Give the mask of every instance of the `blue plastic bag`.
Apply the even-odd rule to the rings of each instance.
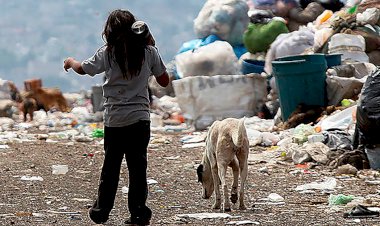
[[[208,45],[209,44],[215,41],[220,40],[221,40],[218,36],[214,35],[210,35],[206,37],[201,39],[196,39],[183,43],[178,52],[179,53],[185,52],[191,50],[193,50],[202,46]]]

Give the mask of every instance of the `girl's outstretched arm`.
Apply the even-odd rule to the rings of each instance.
[[[81,75],[82,75],[86,74],[83,69],[81,65],[81,62],[78,61],[71,57],[68,57],[68,58],[64,60],[64,70],[67,71],[71,68],[77,73]]]

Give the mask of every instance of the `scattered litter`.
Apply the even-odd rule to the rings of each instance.
[[[57,175],[63,175],[67,173],[68,171],[68,166],[66,165],[52,165],[52,174]]]
[[[46,142],[49,143],[58,143],[58,141],[50,139],[46,139]]]
[[[170,157],[163,157],[164,159],[171,160],[176,160],[180,158],[180,156],[172,156]]]
[[[366,180],[365,183],[369,185],[380,185],[380,180]]]
[[[267,198],[268,198],[269,201],[274,202],[283,202],[284,200],[285,199],[281,196],[275,193],[270,193],[272,194],[269,194]]]
[[[45,215],[41,213],[32,213],[32,216],[37,217],[44,217]]]
[[[172,125],[167,125],[163,127],[165,131],[172,132],[179,132],[183,131],[187,129],[186,125],[181,125],[183,124],[176,126],[175,125],[171,126]]]
[[[10,204],[4,203],[0,203],[0,206],[14,206],[16,204]]]
[[[150,143],[149,141],[150,146],[152,144],[168,144],[171,142],[164,137],[160,137],[156,138],[151,139]]]
[[[80,142],[89,142],[93,141],[93,138],[91,138],[87,136],[75,136],[74,139],[75,141]]]
[[[9,149],[9,146],[7,145],[0,145],[0,149]]]
[[[351,165],[352,164],[347,164],[345,165],[339,166],[336,170],[336,175],[356,175],[358,173],[358,169]]]
[[[193,214],[177,214],[176,216],[180,218],[191,218],[199,220],[208,219],[221,219],[232,218],[236,218],[239,216],[232,216],[228,214],[224,213],[197,213]]]
[[[0,214],[0,216],[1,218],[14,217],[14,214],[8,213],[6,214]]]
[[[16,212],[15,215],[19,217],[28,217],[34,215],[30,212],[26,212],[20,211],[21,212]]]
[[[43,181],[43,178],[39,176],[23,176],[22,175],[21,180],[26,181]]]
[[[62,206],[64,207],[60,207],[59,210],[66,210],[70,208],[67,206]]]
[[[320,133],[318,134],[313,134],[308,136],[307,138],[309,143],[324,142],[325,138],[326,137],[322,134]]]
[[[86,174],[91,173],[91,171],[79,170],[77,170],[76,173],[82,174]]]
[[[125,186],[123,186],[121,190],[123,194],[128,194],[129,190],[129,188]]]
[[[69,219],[72,220],[82,220],[82,218],[77,215],[70,215]]]
[[[355,197],[351,195],[346,195],[340,194],[336,195],[330,194],[329,199],[328,197],[328,202],[330,206],[335,205],[344,205],[352,201]]]
[[[184,144],[182,147],[183,149],[190,148],[205,147],[205,145],[206,147],[205,142],[201,142],[203,143],[192,143]]]
[[[93,130],[92,135],[93,138],[100,138],[104,137],[104,130],[102,129],[97,128]]]
[[[91,199],[81,198],[74,198],[71,200],[81,202],[92,202],[92,200]]]
[[[55,214],[62,214],[75,215],[79,215],[82,213],[78,212],[71,212],[59,211],[47,210],[47,212]]]
[[[169,208],[174,209],[180,209],[185,208],[183,206],[179,205],[172,205],[174,206],[169,206]]]
[[[180,141],[185,144],[192,143],[197,143],[204,142],[205,140],[206,134],[203,134],[199,135],[189,135],[181,138]]]
[[[147,182],[148,185],[154,184],[158,184],[158,181],[157,181],[153,179],[148,179]]]
[[[226,224],[229,225],[252,225],[252,224],[256,225],[260,225],[260,223],[255,221],[245,220],[241,221],[231,221]]]
[[[276,157],[279,155],[277,151],[265,151],[267,152],[258,153],[254,153],[250,152],[248,156],[248,162],[249,164],[264,163],[262,162],[269,163],[276,163]]]
[[[297,186],[295,190],[297,191],[314,190],[334,190],[336,187],[337,183],[335,178],[329,177],[324,181],[319,183],[318,182],[314,182],[302,185]]]
[[[267,167],[262,167],[257,170],[261,173],[268,173],[269,172]]]

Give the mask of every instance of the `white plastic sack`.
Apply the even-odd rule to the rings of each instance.
[[[179,106],[184,114],[184,117],[193,121],[197,129],[203,129],[210,125],[216,120],[223,119],[229,117],[240,118],[244,116],[252,116],[258,112],[259,103],[264,103],[267,94],[266,85],[266,78],[257,74],[251,74],[247,75],[229,75],[201,76],[189,77],[173,81],[173,86]]]
[[[328,52],[331,54],[342,54],[342,61],[357,62],[369,62],[369,58],[365,51],[366,50],[364,37],[360,35],[355,35],[349,34],[339,33],[332,36],[328,45]]]
[[[11,99],[10,89],[9,85],[9,81],[1,79],[0,80],[0,99]]]
[[[344,111],[337,112],[329,116],[318,123],[321,127],[321,130],[324,131],[335,129],[339,129],[345,131],[354,123],[353,118],[353,111],[356,111],[357,105],[354,105],[350,107],[343,110]]]
[[[329,159],[328,160],[328,155],[330,151],[330,149],[328,146],[321,142],[318,142],[314,143],[308,143],[303,146],[302,149],[303,150],[309,154],[314,161],[318,163],[327,164]]]
[[[203,38],[213,34],[228,42],[232,45],[238,45],[243,43],[243,34],[248,25],[249,21],[248,12],[249,8],[247,2],[242,0],[208,0],[200,11],[197,17],[194,21],[194,29],[196,34],[199,38]]]
[[[333,28],[329,27],[325,27],[315,31],[314,42],[314,47],[313,45],[314,50],[318,49],[324,45],[328,39],[333,33],[334,32]]]
[[[328,76],[326,79],[326,90],[328,101],[328,105],[339,105],[340,102],[344,99],[352,99],[352,98],[360,93],[364,83],[367,77],[366,77],[359,79],[353,77],[351,78],[347,78],[335,76]]]
[[[0,99],[0,117],[12,117],[12,114],[17,110],[15,102],[9,99]]]
[[[232,46],[228,42],[222,41],[216,41],[209,44],[198,48],[193,51],[187,51],[179,54],[175,56],[175,60],[177,71],[180,77],[197,76],[211,76],[221,74],[225,75],[238,74],[240,73],[240,68],[238,64],[238,59],[233,50]]]
[[[356,16],[356,20],[358,23],[365,24],[376,25],[380,18],[380,9],[374,8],[368,8],[362,13],[358,13]]]
[[[324,181],[320,182],[312,182],[310,183],[297,186],[295,190],[297,191],[314,190],[333,190],[336,188],[337,184],[337,182],[335,178],[331,177],[327,177]]]
[[[272,61],[277,58],[286,56],[302,54],[307,48],[313,47],[314,43],[314,31],[306,27],[303,27],[298,30],[288,33],[280,34],[276,39],[271,45],[266,55],[265,61],[265,65],[264,69],[266,73],[271,74],[272,72]]]
[[[282,153],[286,153],[285,158],[285,160],[292,160],[294,164],[300,164],[311,161],[312,160],[310,155],[304,150],[300,148],[301,146],[295,143],[287,143],[289,144],[282,145],[278,150],[278,152]]]
[[[364,83],[369,75],[376,70],[376,66],[370,63],[353,63],[353,64],[337,66],[327,70],[326,86],[328,105],[337,105],[344,99],[351,99],[356,96],[360,93]]]

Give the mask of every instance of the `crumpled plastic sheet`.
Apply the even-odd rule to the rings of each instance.
[[[242,0],[208,0],[203,7],[194,21],[194,30],[198,38],[203,38],[213,34],[228,42],[233,46],[238,45],[243,43],[243,34],[249,22],[248,12],[249,8],[247,2]]]

